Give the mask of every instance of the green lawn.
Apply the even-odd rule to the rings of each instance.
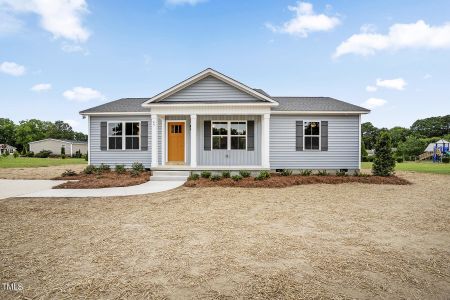
[[[62,165],[83,164],[87,164],[84,158],[68,158],[64,159],[56,158],[36,158],[22,157],[14,158],[12,155],[7,157],[0,157],[0,168],[30,168],[37,167],[58,166]]]
[[[402,163],[396,163],[396,170],[403,171],[412,171],[424,173],[446,174],[450,175],[450,164],[439,163],[425,162],[404,162]],[[368,162],[362,162],[362,169],[371,169],[372,163]]]

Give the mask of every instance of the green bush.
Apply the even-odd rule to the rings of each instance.
[[[127,171],[126,170],[124,165],[116,165],[115,168],[115,172],[119,174],[123,174]]]
[[[231,178],[235,181],[239,181],[243,179],[243,177],[242,176],[237,174],[238,175],[233,175]]]
[[[131,169],[130,173],[131,177],[136,177],[140,175],[143,171],[140,171],[136,169]]]
[[[82,156],[81,151],[79,150],[77,150],[73,156],[73,158],[81,158]]]
[[[198,180],[200,177],[200,175],[195,173],[192,173],[188,178],[188,180]]]
[[[288,176],[292,175],[293,171],[288,169],[284,169],[279,173],[283,176]]]
[[[317,175],[320,176],[327,176],[328,174],[326,170],[318,170],[318,171]]]
[[[201,173],[201,177],[204,178],[210,178],[211,176],[211,172],[207,171],[202,171]]]
[[[61,158],[64,159],[67,157],[65,155],[61,155]]]
[[[136,171],[136,172],[140,173],[144,172],[145,169],[143,164],[139,162],[134,162],[131,166],[132,171]]]
[[[67,169],[62,173],[62,177],[66,177],[75,176],[78,174],[73,170],[69,169]]]
[[[102,163],[98,168],[101,172],[106,172],[111,170],[110,166],[106,164]]]
[[[243,178],[246,178],[251,176],[251,172],[250,172],[246,170],[240,170],[239,173]]]
[[[230,178],[230,175],[231,177],[230,171],[223,171],[222,173],[222,177],[225,178]]]
[[[301,176],[308,176],[312,175],[312,170],[308,169],[303,169],[305,170],[299,170]]]
[[[450,162],[450,157],[446,156],[442,158],[442,163],[446,163],[446,164]]]
[[[30,152],[26,152],[25,156],[28,157],[34,157],[34,152],[32,151],[28,151]]]
[[[374,156],[368,156],[367,158],[367,162],[373,162],[374,158]]]
[[[9,156],[8,152],[5,152],[1,154],[1,156],[6,158],[7,157]]]
[[[378,176],[391,176],[394,172],[395,164],[395,160],[392,152],[391,139],[391,135],[387,132],[381,132],[377,140],[375,147],[375,156],[374,161],[372,167],[372,174]]]
[[[83,173],[88,174],[92,174],[97,172],[98,168],[93,165],[88,165],[83,171]]]
[[[262,171],[258,174],[259,175],[255,177],[255,180],[264,180],[270,178],[270,173],[267,171]]]
[[[399,157],[395,160],[399,163],[405,162],[404,161],[403,157]]]
[[[222,178],[221,177],[219,174],[215,174],[211,176],[210,179],[212,181],[218,181]]]
[[[34,155],[35,157],[42,158],[47,158],[53,153],[49,150],[43,150],[39,152]]]
[[[88,154],[87,152],[84,156],[85,161],[88,161],[89,157],[88,158]]]
[[[63,145],[61,148],[61,153],[60,151],[61,156],[64,156],[65,154],[65,148]]]
[[[13,156],[15,158],[19,157],[19,155],[20,155],[18,151],[14,151]]]

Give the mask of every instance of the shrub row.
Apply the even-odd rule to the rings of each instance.
[[[88,165],[83,171],[83,173],[88,174],[100,174],[104,172],[108,172],[111,171],[111,167],[109,165],[101,163],[98,167],[93,165]],[[133,163],[130,170],[130,174],[133,176],[137,176],[146,170],[143,164],[138,162],[134,162],[136,163]],[[119,174],[123,174],[127,171],[124,165],[116,165],[114,171]]]

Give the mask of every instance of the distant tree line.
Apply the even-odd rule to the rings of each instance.
[[[83,141],[87,141],[87,135],[83,133],[74,131],[70,125],[62,121],[57,121],[53,122],[34,119],[20,121],[19,124],[15,124],[12,120],[5,118],[0,118],[0,144],[8,144],[15,147],[20,151],[28,149],[28,143],[34,141],[49,138],[70,140]]]
[[[392,147],[397,149],[396,154],[397,157],[402,157],[406,159],[412,159],[422,153],[429,143],[433,143],[441,139],[450,140],[450,115],[445,116],[431,117],[415,121],[410,128],[398,127],[394,127],[390,129],[384,128],[378,128],[369,122],[363,123],[361,126],[362,142],[363,143],[362,148],[369,149],[374,149],[377,139],[382,132],[389,132],[391,139]]]

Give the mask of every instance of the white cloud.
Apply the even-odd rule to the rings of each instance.
[[[0,8],[4,11],[18,13],[33,13],[40,16],[40,24],[42,28],[51,33],[56,39],[61,38],[70,40],[76,42],[86,42],[90,35],[90,32],[82,25],[82,16],[88,13],[87,5],[85,0],[0,0]]]
[[[406,81],[402,78],[395,78],[397,79],[384,80],[380,79],[376,79],[376,85],[379,87],[388,88],[386,89],[404,90],[405,86],[407,85]]]
[[[368,100],[361,104],[365,107],[369,109],[374,109],[372,108],[380,107],[386,104],[387,102],[386,100],[378,98],[369,98]]]
[[[368,85],[370,86],[366,86],[366,91],[370,92],[374,92],[377,91],[377,87],[376,86],[372,86]]]
[[[0,64],[0,71],[9,75],[16,76],[20,76],[25,74],[26,70],[26,69],[24,66],[16,64],[17,63],[11,62],[4,62]]]
[[[64,52],[71,53],[79,52],[85,55],[89,55],[89,51],[87,50],[83,47],[77,44],[74,44],[62,43],[61,48]]]
[[[407,48],[441,49],[450,48],[450,22],[440,26],[433,26],[426,24],[422,19],[415,23],[403,24],[395,24],[390,27],[388,34],[385,35],[373,32],[366,32],[363,30],[358,34],[353,35],[338,46],[333,56],[335,58],[348,54],[355,54],[364,56],[373,55],[378,51],[389,50],[395,50]]]
[[[425,74],[423,78],[424,79],[426,80],[432,78],[432,75],[430,74]]]
[[[69,119],[65,120],[62,121],[70,125],[73,129],[77,128],[80,123],[80,122],[75,120]]]
[[[0,35],[6,35],[10,34],[15,33],[21,30],[23,26],[23,22],[12,15],[11,15],[6,12],[2,11],[0,11]]]
[[[340,20],[336,17],[330,16],[323,14],[315,14],[312,3],[302,2],[297,2],[297,6],[288,6],[288,10],[295,12],[295,16],[290,20],[286,22],[281,26],[275,26],[269,23],[266,23],[266,27],[274,32],[282,33],[286,33],[292,35],[303,37],[307,37],[309,33],[313,32],[322,31],[329,31],[331,30],[340,24]]]
[[[66,90],[63,94],[63,96],[67,99],[79,102],[87,102],[93,100],[103,100],[105,97],[98,91],[94,89],[86,87],[82,87],[78,86],[70,90]]]
[[[32,87],[31,90],[37,92],[45,91],[50,90],[52,86],[50,85],[52,84],[46,83],[40,83],[42,84],[37,84]]]
[[[200,3],[208,1],[206,0],[166,0],[166,4],[173,5],[183,5],[188,4],[193,6]]]

